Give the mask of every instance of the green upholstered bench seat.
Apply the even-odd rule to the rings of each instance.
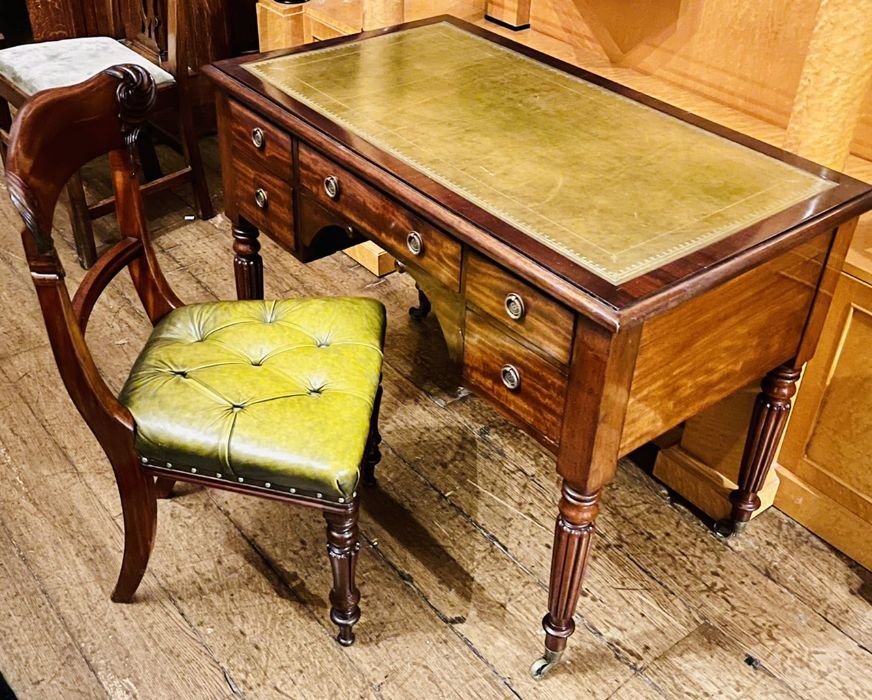
[[[352,497],[358,482],[360,465],[367,442],[373,405],[381,374],[385,311],[378,301],[361,298],[304,298],[279,301],[230,301],[185,306],[171,312],[158,323],[133,368],[119,398],[136,420],[136,448],[145,461],[179,470],[342,502]]]
[[[82,82],[115,65],[122,64],[136,64],[146,68],[158,86],[175,82],[173,75],[143,57],[117,40],[109,37],[83,37],[21,45],[0,51],[0,75],[25,95],[29,96],[42,90],[73,85]]]

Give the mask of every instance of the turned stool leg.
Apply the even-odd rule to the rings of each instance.
[[[558,662],[575,627],[573,616],[579,599],[588,561],[594,529],[594,522],[599,508],[600,490],[590,494],[583,494],[564,481],[555,531],[549,592],[549,611],[545,616],[542,624],[546,633],[545,654],[532,664],[531,673],[536,680],[540,679]]]
[[[328,552],[333,574],[333,587],[330,592],[331,610],[330,614],[331,620],[339,629],[337,640],[342,646],[350,646],[355,640],[353,626],[360,619],[360,594],[355,585],[355,574],[357,557],[359,549],[358,528],[358,513],[359,499],[355,496],[350,508],[343,512],[325,512],[324,516],[327,523]]]
[[[263,299],[264,294],[263,285],[263,266],[262,259],[259,253],[261,247],[258,239],[259,233],[258,229],[246,221],[242,220],[233,227],[233,244],[235,279],[238,299]]]
[[[738,480],[738,487],[730,496],[732,507],[729,519],[716,524],[716,531],[723,535],[738,534],[743,530],[751,516],[760,506],[760,500],[757,494],[766,478],[785,428],[791,407],[791,399],[796,392],[796,383],[802,371],[787,364],[767,373],[761,384],[762,389],[756,400],[747,437]]]

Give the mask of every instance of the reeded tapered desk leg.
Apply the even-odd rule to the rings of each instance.
[[[601,491],[585,494],[564,481],[555,531],[549,592],[549,610],[542,622],[546,635],[544,656],[534,662],[530,673],[539,680],[558,662],[575,627],[573,617],[580,595],[589,557],[594,530],[594,523],[598,510]]]
[[[238,224],[233,226],[233,236],[234,266],[237,294],[238,299],[263,299],[264,294],[263,285],[263,266],[262,259],[259,253],[261,247],[258,239],[259,233],[258,229],[245,220],[240,220]]]
[[[748,432],[738,482],[738,487],[730,496],[732,507],[729,519],[716,523],[716,531],[723,535],[737,534],[742,531],[753,514],[760,506],[759,491],[767,476],[786,425],[791,407],[791,400],[796,392],[796,381],[800,378],[801,370],[789,365],[784,365],[766,374],[761,384],[762,390],[757,397]]]

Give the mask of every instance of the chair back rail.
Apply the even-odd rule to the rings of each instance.
[[[156,324],[166,313],[182,305],[169,286],[156,261],[146,223],[133,148],[139,130],[155,100],[154,82],[146,70],[136,65],[114,66],[82,84],[39,93],[25,103],[17,114],[10,133],[6,170],[8,192],[25,225],[22,241],[57,366],[73,402],[101,443],[106,439],[133,455],[133,420],[103,380],[85,341],[85,330],[94,305],[111,280],[126,266],[151,322]],[[117,203],[117,218],[122,237],[85,276],[74,297],[70,297],[63,268],[52,241],[52,221],[58,198],[68,178],[91,160],[108,153]]]

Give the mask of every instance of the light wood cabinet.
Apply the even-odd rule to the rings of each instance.
[[[781,483],[774,505],[868,568],[872,568],[872,460],[872,258],[861,245],[855,247],[839,280],[816,355],[807,366],[778,461],[778,473]]]

